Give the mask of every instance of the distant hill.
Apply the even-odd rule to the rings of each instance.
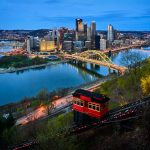
[[[30,32],[30,36],[34,36],[37,37],[35,36],[42,37],[43,37],[48,34],[49,30],[50,29],[38,29],[40,30],[35,30]]]

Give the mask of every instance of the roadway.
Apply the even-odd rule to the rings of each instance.
[[[142,44],[138,44],[126,46],[118,48],[112,49],[108,49],[101,51],[106,54],[109,53],[110,50],[112,53],[116,53],[124,50],[129,49],[140,47],[144,46],[149,45],[148,43],[144,43]]]

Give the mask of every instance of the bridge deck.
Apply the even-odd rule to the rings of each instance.
[[[79,56],[71,55],[67,55],[69,54],[65,55],[65,58],[69,59],[73,59],[85,62],[88,62],[93,64],[105,66],[119,71],[121,74],[124,74],[127,68],[122,66],[120,66],[110,63],[104,62],[97,60],[84,58]]]

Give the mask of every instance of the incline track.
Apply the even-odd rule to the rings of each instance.
[[[99,120],[96,122],[92,122],[92,123],[77,127],[76,125],[72,131],[71,129],[71,133],[80,133],[96,127],[100,127],[107,126],[107,125],[128,120],[135,119],[141,116],[143,111],[144,111],[144,109],[149,103],[150,105],[150,97],[147,97],[141,100],[136,101],[123,106],[117,108],[110,111],[109,111],[108,115],[104,118],[100,120]]]
[[[124,121],[135,119],[136,119],[142,116],[142,112],[144,111],[144,108],[150,104],[150,96],[140,100],[136,101],[123,106],[117,108],[110,111],[109,112],[107,116],[103,119],[99,120],[96,121],[98,122],[93,122],[85,125],[79,126],[77,127],[76,125],[72,126],[69,130],[70,131],[69,135],[75,134],[82,133],[91,129],[98,128],[100,128]],[[38,143],[34,138],[34,140],[29,142],[25,142],[21,144],[11,147],[10,150],[23,150],[26,146],[26,148],[30,148],[35,145],[38,145]],[[70,103],[67,107],[69,108],[73,106]],[[66,133],[62,134],[63,135]],[[60,137],[60,134],[59,135]]]

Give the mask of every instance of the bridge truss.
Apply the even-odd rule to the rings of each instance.
[[[86,51],[81,53],[77,56],[87,59],[92,59],[98,61],[100,61],[106,63],[113,64],[113,63],[109,57],[105,54],[100,51],[94,50],[88,50]]]

